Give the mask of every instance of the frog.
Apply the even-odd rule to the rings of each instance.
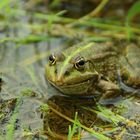
[[[114,42],[87,42],[85,43],[80,43],[66,49],[64,51],[51,53],[47,60],[49,61],[45,67],[45,76],[48,81],[52,85],[57,89],[63,94],[67,96],[77,97],[88,96],[93,96],[99,99],[113,98],[119,95],[123,91],[118,81],[118,77],[121,77],[124,83],[137,89],[140,87],[140,48],[136,45],[132,43],[122,47],[115,46]],[[119,74],[117,73],[119,69]]]

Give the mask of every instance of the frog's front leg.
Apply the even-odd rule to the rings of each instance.
[[[113,98],[117,96],[118,96],[118,95],[120,92],[121,91],[119,85],[116,84],[110,81],[102,80],[103,79],[99,80],[98,84],[97,85],[98,88],[102,93],[100,100],[103,100]]]

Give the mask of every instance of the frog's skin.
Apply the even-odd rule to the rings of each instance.
[[[59,53],[55,53],[49,56],[49,62],[46,66],[45,75],[48,81],[64,94],[67,95],[77,96],[102,95],[102,97],[117,95],[117,93],[120,93],[120,89],[119,85],[117,81],[117,70],[120,69],[121,75],[129,86],[134,84],[134,87],[140,87],[140,48],[132,44],[123,48],[123,52],[120,56],[119,50],[118,52],[116,45],[115,47],[111,42],[103,43],[96,43],[92,42],[92,43],[83,44],[79,44],[76,46],[71,47]]]

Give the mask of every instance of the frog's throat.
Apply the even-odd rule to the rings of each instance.
[[[96,43],[93,42],[91,43],[90,43],[82,47],[81,46],[74,52],[70,55],[68,57],[64,62],[62,68],[61,67],[60,72],[58,76],[58,80],[62,78],[60,77],[62,77],[65,70],[67,66],[67,65],[71,59],[73,57],[77,54],[83,51],[84,51],[89,48]]]

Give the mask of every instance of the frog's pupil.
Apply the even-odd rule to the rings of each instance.
[[[54,57],[55,56],[51,55],[50,54],[49,59],[51,62],[54,62]]]
[[[83,66],[85,63],[85,61],[83,60],[81,60],[77,63],[81,66]]]

